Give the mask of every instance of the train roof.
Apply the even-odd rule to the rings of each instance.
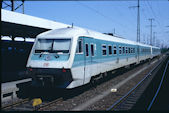
[[[82,28],[78,27],[67,27],[69,28],[64,28],[52,30],[42,33],[37,36],[39,38],[71,38],[77,36],[86,36],[91,37],[95,39],[99,39],[104,40],[117,42],[121,43],[125,43],[133,45],[137,45],[149,47],[153,47],[152,46],[140,43],[133,41],[132,41],[125,39],[114,36],[112,36],[101,33],[95,31]]]
[[[71,27],[67,27],[69,28],[54,29],[56,30],[50,30],[46,32],[42,33],[37,36],[39,38],[59,38],[57,37],[62,38],[60,37],[66,38],[70,38],[80,35],[88,34],[88,33],[85,29],[81,29],[76,27],[77,28],[72,27],[74,28]]]
[[[153,46],[152,47],[152,48],[161,49],[159,47]]]

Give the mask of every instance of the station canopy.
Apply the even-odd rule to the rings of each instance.
[[[49,20],[32,16],[15,12],[10,11],[2,9],[1,10],[1,35],[6,36],[23,37],[30,37],[34,38],[39,34],[48,30],[63,28],[70,26],[70,25],[65,24]]]

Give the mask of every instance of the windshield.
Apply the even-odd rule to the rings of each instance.
[[[71,39],[38,39],[38,40],[35,47],[35,53],[47,52],[52,53],[69,53],[70,47]]]

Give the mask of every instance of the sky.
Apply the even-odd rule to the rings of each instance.
[[[99,1],[79,1],[25,1],[24,9],[25,14],[38,17],[55,21],[67,24],[73,24],[77,26],[97,31],[103,33],[113,33],[118,36],[131,40],[136,41],[137,33],[137,0],[115,0],[103,1],[105,0]],[[153,18],[152,24],[153,24],[152,30],[153,34],[153,38],[155,35],[156,42],[155,40],[155,45],[160,46],[165,46],[169,47],[169,0],[140,0],[140,39],[142,43],[150,44],[150,21],[149,19]],[[15,11],[22,13],[21,8]],[[14,4],[21,4],[18,1]]]

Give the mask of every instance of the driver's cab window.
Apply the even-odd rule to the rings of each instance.
[[[83,53],[83,43],[82,39],[79,39],[77,43],[77,46],[76,53]]]

